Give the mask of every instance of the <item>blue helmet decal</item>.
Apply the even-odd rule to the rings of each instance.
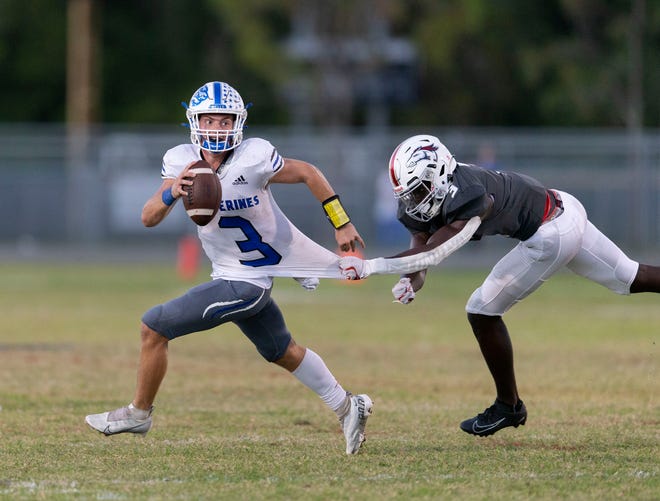
[[[191,106],[197,106],[203,102],[209,99],[208,89],[206,85],[204,85],[195,92],[191,99]]]

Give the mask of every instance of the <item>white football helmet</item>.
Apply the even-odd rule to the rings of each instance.
[[[395,198],[402,201],[409,216],[419,221],[427,222],[438,214],[451,183],[452,174],[456,166],[456,161],[453,156],[437,137],[429,135],[418,135],[409,138],[402,142],[394,151],[389,162],[389,174]]]
[[[187,108],[186,115],[191,129],[191,142],[203,149],[215,153],[230,150],[237,147],[242,141],[244,124],[247,118],[247,110],[239,93],[231,86],[223,82],[216,81],[204,84],[193,95]],[[200,114],[229,114],[235,117],[232,130],[209,130],[200,128],[199,119]]]

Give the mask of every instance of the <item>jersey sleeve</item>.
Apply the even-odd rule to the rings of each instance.
[[[454,174],[453,185],[443,205],[443,215],[447,224],[451,223],[457,220],[468,220],[475,216],[480,216],[487,210],[490,205],[490,197],[483,183],[473,175],[469,169],[464,169],[458,168]]]
[[[249,138],[239,145],[241,161],[247,165],[251,165],[257,170],[258,174],[262,180],[262,186],[266,186],[272,176],[273,176],[284,166],[284,160],[275,147],[267,140],[260,138]]]
[[[277,173],[284,165],[284,160],[278,152],[276,148],[271,145],[272,150],[270,156],[270,163],[272,170],[273,174]]]
[[[198,149],[195,146],[186,144],[181,144],[167,151],[163,157],[161,172],[161,177],[164,179],[173,179],[177,177],[190,162],[200,158]]]
[[[471,186],[458,198],[452,199],[446,207],[445,214],[445,222],[451,223],[457,220],[468,220],[475,216],[481,216],[488,209],[490,202],[490,196],[485,192],[481,186]]]

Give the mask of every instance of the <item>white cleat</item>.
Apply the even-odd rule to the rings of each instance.
[[[341,422],[346,441],[346,452],[348,455],[357,454],[362,444],[366,439],[365,432],[366,421],[372,413],[373,405],[371,398],[365,394],[358,395],[350,395],[350,409]]]
[[[86,416],[85,421],[89,426],[107,436],[122,433],[132,433],[144,435],[149,431],[152,425],[152,416],[153,406],[150,408],[146,418],[139,419],[134,416],[134,411],[131,407],[127,406],[115,410],[98,414],[94,414]]]

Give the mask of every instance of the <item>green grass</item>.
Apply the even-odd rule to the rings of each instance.
[[[464,303],[486,272],[447,270],[431,275],[424,290],[409,307],[391,303],[392,277],[376,277],[354,285],[324,280],[316,293],[305,292],[293,280],[278,280],[274,294],[297,341],[318,351],[346,389],[371,394],[376,410],[368,425],[368,440],[358,456],[347,457],[336,419],[318,398],[280,368],[265,363],[235,327],[228,325],[170,343],[170,368],[157,399],[154,428],[145,438],[125,434],[107,438],[88,429],[83,416],[127,404],[133,396],[141,314],[149,307],[185,291],[191,284],[178,280],[172,268],[154,265],[56,266],[1,264],[0,305],[0,499],[475,499],[656,499],[660,496],[659,463],[660,428],[658,358],[660,303],[656,294],[622,297],[567,273],[555,277],[506,316],[514,344],[519,388],[530,412],[527,426],[479,439],[460,432],[457,423],[489,405],[495,396],[491,380],[465,318]]]

